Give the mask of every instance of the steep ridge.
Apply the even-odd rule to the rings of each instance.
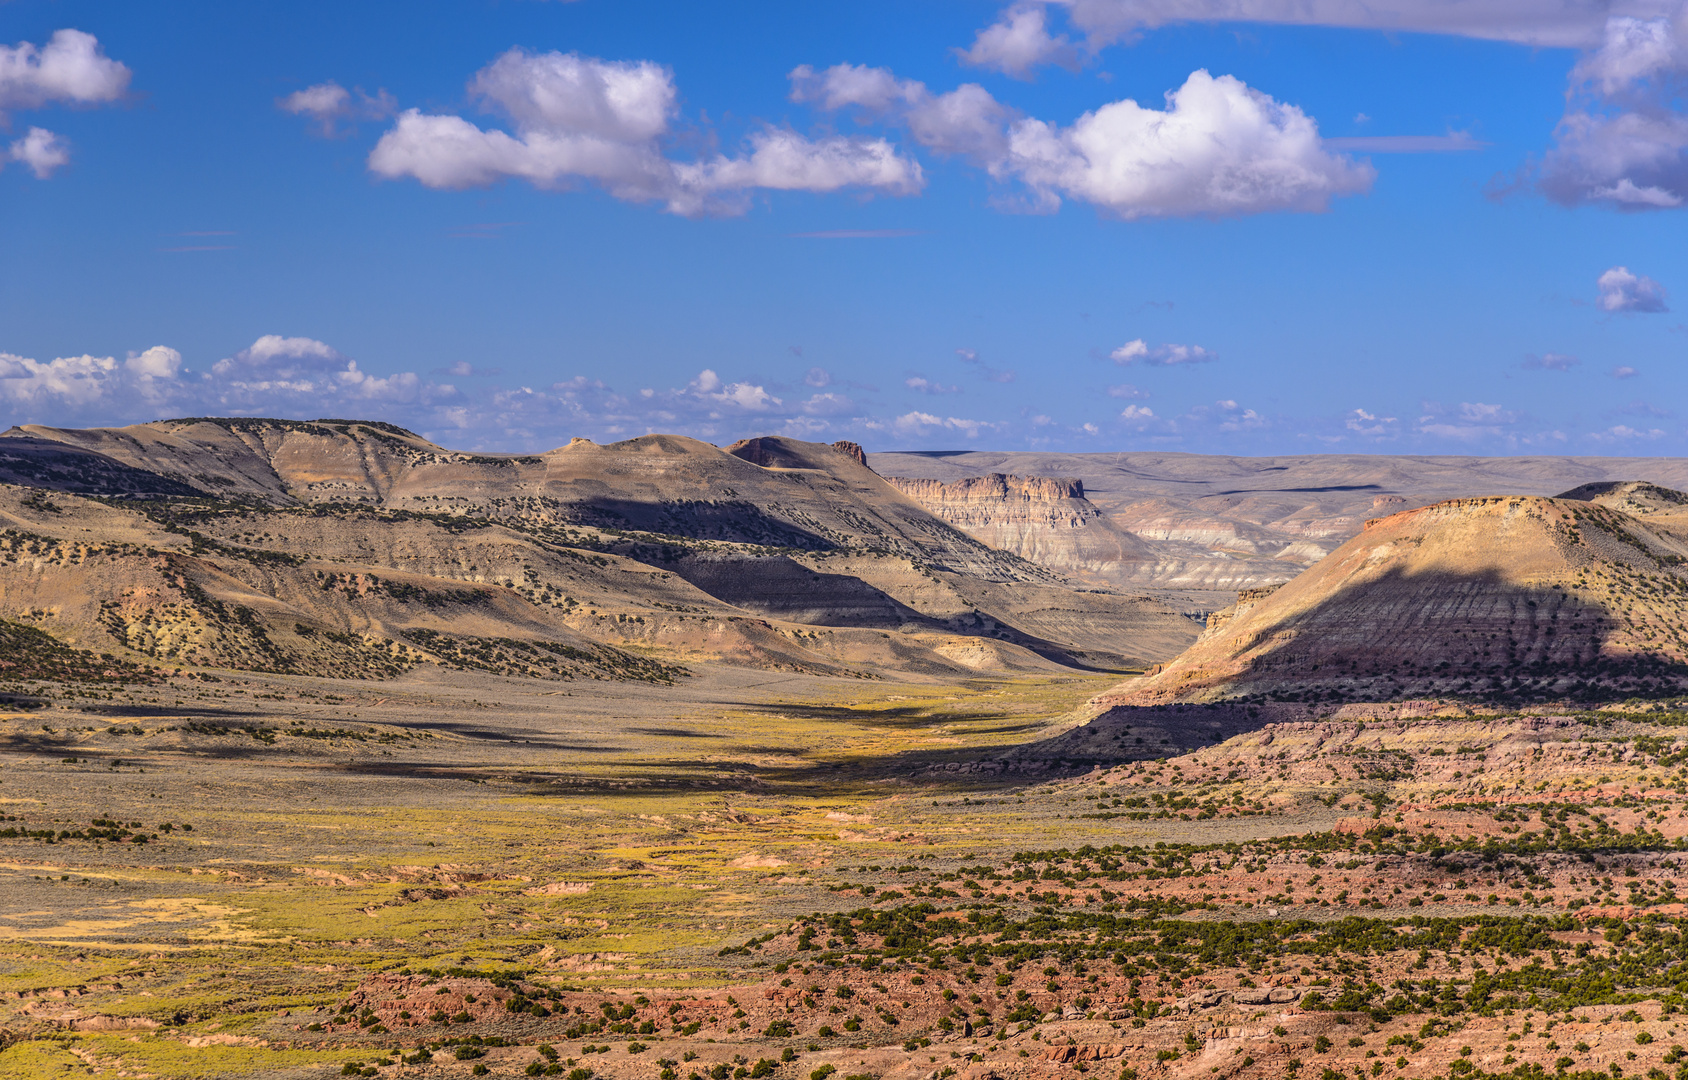
[[[1340,702],[1447,696],[1486,700],[1606,699],[1631,694],[1674,693],[1688,683],[1688,538],[1602,506],[1570,500],[1510,496],[1452,500],[1370,521],[1362,533],[1285,586],[1243,594],[1233,610],[1216,615],[1198,643],[1156,674],[1128,683],[1096,701],[1102,706],[1213,702]]]
[[[22,619],[91,650],[117,646],[151,659],[187,664],[385,678],[432,663],[551,677],[646,677],[666,665],[711,660],[852,676],[887,669],[939,674],[979,668],[1036,670],[1052,662],[1124,668],[1175,655],[1196,632],[1188,620],[1152,600],[1072,591],[1050,571],[984,545],[921,510],[864,466],[860,449],[765,438],[756,449],[766,466],[691,439],[654,435],[604,447],[582,440],[542,455],[496,457],[450,452],[399,428],[362,421],[185,420],[94,432],[32,427],[0,439],[0,462],[33,487],[1,489],[0,618]],[[70,495],[77,491],[132,500],[105,505]],[[956,649],[955,639],[989,639],[989,648]],[[529,654],[538,642],[556,646],[549,660]]]

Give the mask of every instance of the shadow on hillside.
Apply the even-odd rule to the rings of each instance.
[[[94,715],[130,718],[187,717],[230,718],[271,717],[270,713],[258,710],[129,704],[76,704],[77,711]]]
[[[1678,694],[1688,682],[1688,666],[1675,658],[1686,643],[1667,653],[1661,646],[1618,656],[1603,654],[1620,624],[1605,605],[1588,601],[1568,589],[1516,585],[1494,570],[1464,575],[1437,573],[1413,575],[1399,569],[1336,593],[1320,604],[1271,628],[1279,642],[1253,659],[1245,672],[1233,680],[1241,701],[1323,703],[1386,701],[1429,696],[1505,705],[1561,700],[1592,703],[1660,692]],[[1634,600],[1651,591],[1669,615],[1657,624],[1659,630],[1681,636],[1688,628],[1688,596],[1667,597],[1653,584],[1639,584],[1627,590]],[[1646,573],[1661,582],[1681,580],[1661,566]]]
[[[145,496],[201,496],[205,493],[180,481],[128,465],[97,452],[31,436],[16,436],[0,439],[0,481],[74,494],[122,497]]]
[[[697,588],[724,602],[768,617],[814,625],[850,627],[899,628],[911,624],[931,629],[949,628],[907,606],[859,577],[815,571],[784,556],[764,557],[705,554],[685,557],[665,565]]]
[[[576,512],[581,523],[602,527],[632,529],[692,539],[737,542],[812,551],[831,551],[839,545],[818,533],[801,529],[771,515],[752,502],[737,499],[717,501],[685,500],[653,502],[606,496],[588,498],[577,504]]]
[[[848,796],[883,797],[887,780],[896,780],[902,791],[993,791],[1088,772],[1093,763],[1055,759],[1044,761],[1007,761],[981,757],[977,748],[947,748],[933,751],[912,751],[872,758],[810,761],[788,765],[761,765],[742,760],[708,761],[678,757],[656,758],[610,767],[606,773],[567,770],[517,771],[507,763],[488,761],[449,766],[418,762],[355,759],[333,766],[336,770],[364,775],[508,783],[535,795],[604,796],[694,791],[758,791],[792,797]],[[790,757],[790,747],[765,747],[764,753]]]
[[[1463,575],[1393,572],[1338,592],[1316,606],[1262,630],[1275,641],[1235,676],[1180,684],[1185,696],[1207,691],[1225,695],[1211,704],[1153,701],[1154,685],[1138,690],[1139,702],[1114,706],[1087,725],[1017,750],[1028,757],[1108,762],[1178,755],[1277,722],[1324,718],[1343,707],[1429,699],[1494,710],[1553,703],[1579,708],[1617,701],[1674,698],[1688,690],[1688,666],[1661,648],[1616,655],[1603,655],[1620,624],[1605,605],[1585,600],[1568,589],[1516,585],[1495,570]],[[1688,633],[1688,595],[1661,604],[1669,616],[1656,624],[1661,632]],[[1658,599],[1667,600],[1657,583],[1678,580],[1662,563],[1647,572]],[[1256,646],[1259,639],[1236,641],[1233,629],[1220,627],[1217,638],[1231,634],[1232,655]],[[1222,665],[1211,651],[1192,658],[1190,670]]]
[[[691,739],[723,739],[725,735],[718,733],[692,729],[647,727],[631,727],[626,729],[630,733],[672,738]]]
[[[815,722],[901,730],[916,730],[924,728],[952,728],[965,724],[964,735],[973,736],[1022,732],[1046,726],[1045,720],[1025,718],[1006,713],[986,712],[935,712],[931,705],[910,705],[885,708],[855,709],[849,707],[806,704],[768,704],[740,706],[748,711]],[[985,720],[999,721],[995,725],[986,727],[973,726]]]

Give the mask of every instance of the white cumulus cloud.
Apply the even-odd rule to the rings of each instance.
[[[45,363],[10,353],[0,353],[0,397],[12,405],[35,406],[55,403],[73,407],[91,404],[103,398],[119,366],[114,358],[86,355],[56,358]]]
[[[689,215],[740,207],[737,201],[723,201],[723,197],[759,189],[828,193],[849,187],[871,189],[895,195],[914,195],[925,185],[920,164],[899,154],[895,147],[885,139],[835,136],[812,140],[792,130],[769,128],[748,136],[749,154],[735,157],[720,155],[707,161],[671,165],[679,187],[669,198],[670,210]]]
[[[1664,289],[1650,277],[1635,274],[1623,266],[1615,266],[1602,273],[1597,280],[1598,295],[1597,306],[1607,312],[1659,313],[1668,311]]]
[[[1624,210],[1670,209],[1682,206],[1688,198],[1688,117],[1660,109],[1608,112],[1576,108],[1562,118],[1555,132],[1555,143],[1543,160],[1540,187],[1551,198],[1565,205],[1600,201]]]
[[[1125,365],[1139,364],[1145,366],[1175,366],[1211,362],[1217,359],[1216,355],[1202,346],[1168,343],[1151,348],[1143,339],[1135,339],[1113,350],[1109,355],[1116,364]]]
[[[1416,432],[1424,435],[1467,442],[1496,438],[1511,442],[1517,438],[1510,430],[1521,420],[1517,413],[1498,404],[1478,402],[1461,402],[1457,410],[1451,412],[1438,403],[1426,402],[1424,415],[1417,418]]]
[[[1361,408],[1356,408],[1349,413],[1345,419],[1345,426],[1348,430],[1369,438],[1385,438],[1396,433],[1397,418],[1380,416]]]
[[[1596,442],[1609,443],[1659,439],[1667,433],[1658,428],[1640,429],[1620,424],[1600,432],[1591,433],[1589,438]]]
[[[1020,3],[1004,11],[997,21],[979,31],[971,47],[960,52],[961,59],[968,64],[997,70],[1018,78],[1028,78],[1035,67],[1045,64],[1075,65],[1078,52],[1064,36],[1051,35],[1047,26],[1047,11],[1041,3]]]
[[[1011,127],[1009,154],[999,168],[1026,183],[1042,208],[1053,209],[1063,196],[1088,202],[1120,217],[1223,216],[1274,211],[1322,211],[1333,197],[1368,191],[1376,172],[1368,165],[1328,152],[1321,144],[1315,122],[1295,106],[1283,104],[1229,76],[1214,77],[1199,69],[1178,89],[1166,94],[1166,110],[1147,109],[1130,100],[1117,101],[1084,115],[1066,129],[1030,118]]]
[[[713,369],[704,369],[688,385],[685,394],[698,401],[750,412],[767,412],[783,405],[783,400],[769,393],[763,386],[744,381],[725,384]]]
[[[905,196],[919,191],[925,182],[919,165],[882,138],[830,136],[814,140],[788,129],[766,127],[747,136],[745,153],[682,162],[666,157],[663,144],[676,114],[677,91],[670,70],[650,61],[610,61],[555,52],[539,54],[513,48],[476,75],[469,84],[471,94],[511,121],[515,133],[480,127],[459,116],[407,109],[370,152],[369,169],[383,178],[411,177],[433,188],[483,187],[502,178],[518,178],[551,190],[587,180],[623,201],[663,201],[671,212],[688,215],[741,212],[752,190],[834,191],[850,187]]]
[[[216,362],[211,369],[211,391],[224,409],[247,410],[261,403],[325,404],[330,403],[411,403],[421,399],[433,388],[413,372],[399,372],[389,376],[376,376],[361,370],[357,363],[320,340],[264,334],[249,347]]]
[[[1688,202],[1688,119],[1680,93],[1684,75],[1688,75],[1688,4],[1678,2],[1674,12],[1657,12],[1648,17],[1616,13],[1606,20],[1600,45],[1582,57],[1571,74],[1567,109],[1555,131],[1555,143],[1542,161],[1540,187],[1550,198],[1567,205],[1592,201],[1631,211],[1677,208]]]
[[[955,417],[942,417],[921,411],[911,411],[895,418],[891,423],[892,430],[906,436],[925,436],[941,431],[959,431],[969,438],[977,437],[981,432],[995,426],[989,422]]]
[[[1684,31],[1688,31],[1688,11],[1679,11],[1674,19],[1668,16],[1643,18],[1621,15],[1607,18],[1600,47],[1581,58],[1572,73],[1573,82],[1589,85],[1608,95],[1624,91],[1659,74],[1688,65]]]
[[[73,29],[61,29],[42,48],[26,41],[12,47],[0,46],[0,110],[11,108],[37,108],[50,103],[92,104],[117,100],[127,88],[131,74],[126,66],[105,56],[94,35]]]
[[[7,155],[11,160],[22,163],[29,168],[38,179],[46,179],[55,171],[68,163],[70,158],[68,146],[62,138],[51,131],[38,127],[31,127],[24,137],[11,143]]]
[[[1583,51],[1571,74],[1566,110],[1554,133],[1554,144],[1537,167],[1522,170],[1551,199],[1567,206],[1591,201],[1630,211],[1669,209],[1688,205],[1688,108],[1681,91],[1688,64],[1688,4],[1678,0],[1016,0],[979,34],[963,58],[1021,78],[1042,63],[1072,63],[1073,49],[1066,34],[1050,27],[1055,15],[1063,14],[1085,57],[1116,43],[1136,41],[1146,30],[1179,23],[1261,23],[1439,34],[1511,42],[1537,48],[1569,48]],[[1388,152],[1472,149],[1482,145],[1466,137],[1386,136],[1326,143],[1326,149]]]
[[[105,56],[95,36],[75,29],[61,29],[41,48],[27,41],[14,46],[0,46],[0,128],[7,126],[7,109],[36,109],[54,103],[89,105],[112,101],[122,97],[132,75],[126,66]],[[70,161],[69,146],[62,137],[42,127],[31,126],[23,137],[10,142],[0,160],[21,162],[39,179],[46,179]]]
[[[1334,197],[1368,191],[1375,174],[1371,166],[1336,153],[1320,138],[1315,122],[1295,106],[1280,103],[1231,76],[1212,77],[1205,69],[1192,73],[1181,88],[1166,94],[1166,109],[1146,108],[1131,100],[1113,102],[1086,114],[1067,127],[1018,114],[975,83],[936,96],[919,81],[898,79],[887,69],[841,64],[820,72],[806,65],[791,71],[792,99],[830,110],[853,108],[873,119],[905,126],[916,143],[941,154],[964,156],[1001,183],[1021,182],[1030,196],[1017,202],[1036,210],[1053,211],[1064,197],[1088,202],[1120,217],[1223,216],[1274,211],[1319,211]]]
[[[855,410],[855,402],[846,395],[833,392],[825,392],[812,395],[801,404],[801,411],[808,416],[836,416],[847,415]]]

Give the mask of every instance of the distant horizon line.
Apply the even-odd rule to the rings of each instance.
[[[1300,460],[1324,458],[1364,458],[1432,460],[1688,462],[1688,455],[1490,454],[1333,452],[1329,453],[1264,453],[1252,454],[1160,449],[1150,450],[1095,450],[1081,451],[1037,450],[981,447],[950,449],[899,449],[873,450],[862,447],[867,455],[899,455],[939,459],[978,454],[1031,455],[1082,458],[1148,455],[1221,458],[1231,460]],[[176,424],[235,422],[289,424],[359,425],[398,433],[450,449],[430,434],[382,420],[336,417],[293,417],[228,415],[161,418],[129,424],[75,427],[35,422],[14,424],[0,434],[1,439],[28,436],[25,427],[34,426],[63,431],[120,430],[130,427]],[[585,436],[574,436],[541,450],[509,451],[476,450],[462,451],[483,456],[517,458],[565,448],[576,439],[604,446],[661,436],[688,439],[721,449],[749,439],[774,438],[820,446],[831,446],[830,442],[808,440],[774,433],[750,434],[722,444],[678,431],[650,431],[604,444]],[[1198,484],[1206,481],[1174,481]]]

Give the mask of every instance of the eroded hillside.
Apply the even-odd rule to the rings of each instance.
[[[891,670],[942,676],[975,670],[1044,670],[1054,665],[1120,668],[1173,656],[1195,636],[1190,620],[1144,598],[1073,589],[1049,570],[985,545],[920,509],[863,466],[859,449],[763,439],[732,454],[697,441],[657,435],[601,448],[582,439],[542,456],[500,457],[452,453],[389,425],[349,421],[183,420],[94,432],[31,428],[0,439],[0,467],[27,484],[2,490],[4,617],[31,624],[81,648],[176,664],[387,679],[430,664],[542,678],[671,678],[688,663],[716,661],[866,678]]]

